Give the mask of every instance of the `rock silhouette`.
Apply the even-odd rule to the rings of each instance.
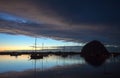
[[[109,53],[102,43],[100,41],[94,40],[88,43],[82,48],[81,53],[81,54],[85,55],[83,54],[88,55],[95,54],[93,55],[98,54],[96,55],[103,54],[108,54]]]
[[[86,62],[96,67],[97,67],[104,63],[107,58],[109,57],[109,53],[102,43],[99,41],[95,40],[93,41],[92,41],[85,45],[81,51],[81,55],[85,60]]]

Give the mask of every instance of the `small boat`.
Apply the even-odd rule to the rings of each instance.
[[[31,59],[43,59],[43,55],[36,53],[32,53],[34,54],[31,54],[30,58],[31,56]]]
[[[11,54],[10,52],[10,56],[18,56],[22,54],[16,52],[12,52]]]

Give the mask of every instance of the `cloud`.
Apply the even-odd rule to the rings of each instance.
[[[92,0],[93,1],[78,1],[80,0],[70,1],[72,0],[67,1],[59,0],[61,1],[51,0],[4,0],[0,0],[0,13],[2,13],[2,15],[0,15],[0,32],[3,33],[14,34],[18,35],[19,34],[31,36],[47,37],[55,39],[68,41],[79,42],[87,42],[96,39],[101,41],[107,44],[113,44],[120,45],[120,36],[119,38],[120,33],[119,28],[120,30],[120,20],[119,1],[117,2],[110,0],[107,2],[102,0],[97,2]],[[7,19],[8,16],[15,19]],[[4,17],[6,15],[7,13],[7,17]],[[25,22],[22,21],[24,20]]]

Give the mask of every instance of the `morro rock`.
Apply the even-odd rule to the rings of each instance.
[[[86,44],[83,48],[81,52],[81,56],[84,58],[87,63],[93,66],[97,67],[103,64],[108,57],[109,59],[109,53],[102,43],[96,40],[92,41]]]
[[[82,48],[81,53],[83,55],[98,55],[105,54],[109,54],[109,53],[105,47],[100,41],[94,40],[88,43]]]

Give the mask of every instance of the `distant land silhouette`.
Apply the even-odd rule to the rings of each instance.
[[[102,43],[100,41],[94,40],[88,43],[83,47],[81,51],[81,55],[85,60],[85,61],[93,66],[97,67],[103,64],[107,58],[108,58],[110,54],[109,53]]]

